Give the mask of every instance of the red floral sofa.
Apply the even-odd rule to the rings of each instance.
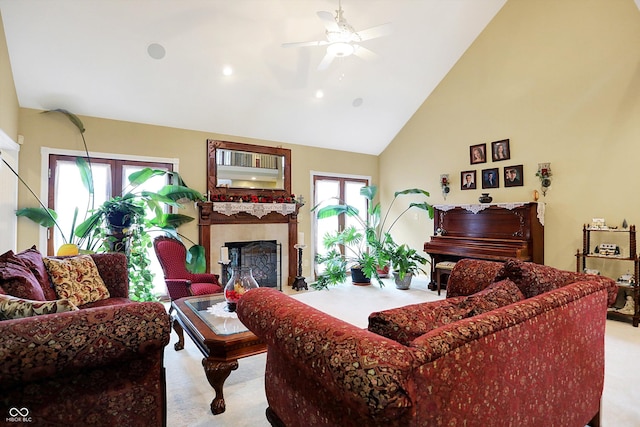
[[[21,311],[16,319],[0,320],[0,417],[10,423],[58,426],[166,426],[166,402],[163,358],[164,348],[169,342],[170,320],[163,304],[131,302],[128,297],[128,278],[126,257],[121,253],[90,255],[109,293],[99,300],[76,307],[68,298],[60,299],[51,285],[42,256],[33,248],[16,254],[10,251],[0,256],[0,304],[27,301],[32,317]],[[17,314],[11,311],[0,312],[5,317]]]
[[[457,263],[448,285],[449,298],[432,303],[423,303],[370,314],[368,330],[363,330],[310,307],[273,289],[260,288],[247,293],[238,303],[237,316],[268,345],[265,385],[268,403],[267,416],[272,425],[293,427],[298,426],[572,426],[599,425],[599,414],[604,375],[604,336],[607,306],[615,300],[616,284],[610,279],[567,272],[539,265],[512,261],[502,264],[483,261],[464,260]]]

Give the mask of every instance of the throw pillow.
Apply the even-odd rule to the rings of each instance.
[[[59,298],[67,298],[77,306],[81,306],[85,304],[109,298],[110,294],[99,273],[95,263],[90,255],[81,255],[73,257],[60,259],[48,258],[44,258],[44,262],[53,285]]]
[[[461,307],[470,309],[467,317],[478,315],[525,299],[523,294],[515,283],[508,279],[506,279],[492,284],[483,290],[466,298],[460,304]]]
[[[42,254],[37,249],[35,245],[30,248],[16,254],[15,253],[16,258],[20,259],[32,272],[40,284],[46,300],[55,300],[57,297],[55,291],[51,285],[47,271],[43,261]]]
[[[56,300],[52,301],[37,301],[18,298],[8,295],[0,295],[0,320],[4,320],[15,319],[39,315],[74,311],[79,309],[71,302],[67,299]]]
[[[368,319],[368,330],[377,334],[393,340],[407,346],[416,338],[434,329],[467,317],[471,308],[459,305],[466,297],[458,297],[437,301],[417,304],[371,313]]]
[[[38,280],[29,268],[20,259],[16,257],[12,250],[0,255],[0,287],[8,294],[20,298],[43,301],[45,298],[42,288]]]

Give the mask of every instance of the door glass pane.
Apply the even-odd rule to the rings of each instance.
[[[321,180],[317,180],[315,188],[315,201],[314,206],[321,202],[323,207],[324,206],[338,203],[340,194],[340,185],[339,181]],[[338,229],[338,217],[332,217],[319,220],[316,221],[315,243],[315,254],[325,255],[327,251],[323,244],[323,238],[327,233],[331,233]],[[323,266],[319,266],[321,270]]]
[[[347,181],[345,184],[345,193],[344,197],[345,203],[358,209],[359,215],[362,222],[366,222],[367,212],[367,200],[360,193],[360,189],[365,185],[361,182],[351,182]],[[345,226],[347,227],[352,226],[362,230],[362,224],[357,218],[348,216],[345,219]]]
[[[110,164],[92,162],[91,167],[94,183],[94,202],[92,206],[88,192],[81,180],[80,173],[75,161],[58,160],[56,164],[54,203],[55,210],[58,215],[57,221],[66,239],[70,240],[75,208],[78,208],[78,216],[76,220],[76,227],[90,215],[92,207],[98,207],[104,203],[111,191],[110,184]],[[54,226],[54,248],[59,248],[64,242],[60,231]]]
[[[168,175],[160,175],[152,177],[144,183],[134,188],[129,183],[129,175],[145,168],[145,166],[129,165],[123,165],[122,170],[123,194],[127,192],[132,192],[138,194],[143,191],[148,191],[157,192],[168,183]],[[154,275],[153,283],[154,285],[154,294],[159,295],[167,295],[166,286],[162,269],[156,256],[153,248],[149,248],[147,252],[150,263],[149,269]],[[158,235],[164,234],[159,230],[152,230],[148,232],[152,239]],[[147,211],[147,218],[150,219],[154,217],[153,212]],[[166,168],[154,167],[156,169],[167,170]]]

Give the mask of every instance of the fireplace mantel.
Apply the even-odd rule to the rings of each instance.
[[[287,284],[292,284],[297,274],[296,268],[297,252],[294,246],[297,242],[297,217],[299,209],[302,205],[291,203],[256,203],[216,202],[198,202],[199,218],[199,243],[204,247],[207,266],[207,271],[211,271],[211,258],[212,226],[219,226],[235,224],[287,224],[288,236],[288,241],[282,243],[287,246],[288,257]]]

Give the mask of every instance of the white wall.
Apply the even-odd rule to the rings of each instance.
[[[0,254],[10,250],[16,251],[17,241],[17,219],[15,212],[17,205],[18,179],[5,163],[0,160]],[[0,130],[0,155],[14,170],[18,171],[18,165],[19,145],[6,135],[4,131]]]

